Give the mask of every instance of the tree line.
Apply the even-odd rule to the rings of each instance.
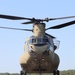
[[[63,70],[65,71],[60,71],[60,75],[75,75],[75,70]],[[9,73],[5,72],[7,73],[0,73],[0,75],[21,75],[18,73]],[[52,75],[54,74],[45,73],[40,74],[43,75]],[[26,75],[40,75],[38,74],[32,73],[30,74],[30,73]]]

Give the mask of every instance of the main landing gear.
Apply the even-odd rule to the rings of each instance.
[[[54,70],[53,73],[53,75],[60,75],[60,74],[59,70]],[[41,75],[41,69],[39,69],[39,75]]]
[[[54,70],[53,73],[53,75],[60,75],[59,70]]]
[[[26,75],[26,72],[22,70],[21,72],[20,70],[20,75]]]
[[[53,73],[53,75],[60,75],[59,70],[54,70]],[[26,72],[22,70],[21,72],[20,70],[20,75],[26,75]],[[41,75],[41,69],[39,67],[39,74]]]

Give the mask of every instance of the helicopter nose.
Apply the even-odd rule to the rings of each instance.
[[[36,54],[41,54],[48,49],[48,45],[46,44],[34,44],[36,45],[31,45],[34,52],[36,52]]]

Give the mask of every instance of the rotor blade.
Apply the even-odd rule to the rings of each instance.
[[[45,30],[52,29],[59,29],[64,27],[69,26],[73,24],[75,24],[75,20],[73,21],[72,21],[65,23],[54,26],[48,28]]]
[[[45,35],[47,35],[51,37],[52,38],[57,38],[49,34],[45,33]]]
[[[55,20],[66,19],[71,18],[75,18],[75,16],[67,16],[69,17],[65,17],[53,18],[48,19],[50,20]]]
[[[24,22],[21,24],[30,24],[34,22],[30,21],[28,22]]]
[[[27,29],[23,29],[15,28],[5,27],[1,27],[0,25],[0,28],[4,29],[8,29],[17,30],[27,31],[31,31],[33,30]]]
[[[20,20],[24,19],[29,20],[33,20],[29,18],[20,17],[16,16],[4,15],[0,14],[0,18],[8,19],[15,20]]]

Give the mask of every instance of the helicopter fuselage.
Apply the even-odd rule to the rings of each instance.
[[[20,60],[20,62],[22,69],[29,73],[38,73],[40,68],[41,70],[41,72],[46,73],[50,73],[54,71],[55,70],[57,70],[59,63],[59,59],[58,55],[54,52],[54,45],[52,40],[49,36],[49,39],[48,36],[46,36],[39,38],[32,36],[29,38],[28,38],[25,44],[24,48],[24,52],[21,57]]]
[[[32,36],[28,38],[27,39],[25,43],[24,49],[24,53],[22,55],[20,59],[20,64],[23,70],[29,73],[38,73],[39,71],[40,70],[42,71],[40,72],[46,73],[50,73],[54,71],[55,70],[57,70],[59,63],[59,59],[58,55],[53,51],[55,51],[54,46],[55,48],[53,40],[50,36],[45,35],[45,24],[43,23],[37,23],[39,24],[34,24],[33,27],[33,36]]]
[[[27,38],[24,48],[24,53],[21,55],[20,60],[20,64],[22,68],[22,72],[21,70],[20,75],[26,75],[26,72],[31,73],[36,73],[40,72],[40,75],[41,75],[41,72],[46,73],[53,73],[53,75],[59,75],[59,70],[56,69],[58,69],[59,61],[60,63],[59,57],[55,52],[56,49],[58,48],[60,41],[56,41],[57,43],[54,42],[54,41],[56,37],[53,36],[45,32],[46,30],[53,29],[58,29],[69,26],[73,24],[75,24],[75,20],[61,24],[57,25],[47,28],[44,26],[46,26],[44,22],[48,22],[53,20],[57,20],[71,18],[75,18],[75,16],[62,17],[58,18],[49,18],[41,19],[29,18],[16,16],[6,15],[0,14],[0,18],[2,18],[12,20],[24,20],[22,19],[26,20],[30,20],[26,22],[21,23],[24,24],[32,24],[33,22],[33,29],[22,29],[16,28],[4,27],[0,26],[0,28],[5,29],[19,30],[26,31],[31,31],[33,32],[33,36],[32,36],[28,38]]]

